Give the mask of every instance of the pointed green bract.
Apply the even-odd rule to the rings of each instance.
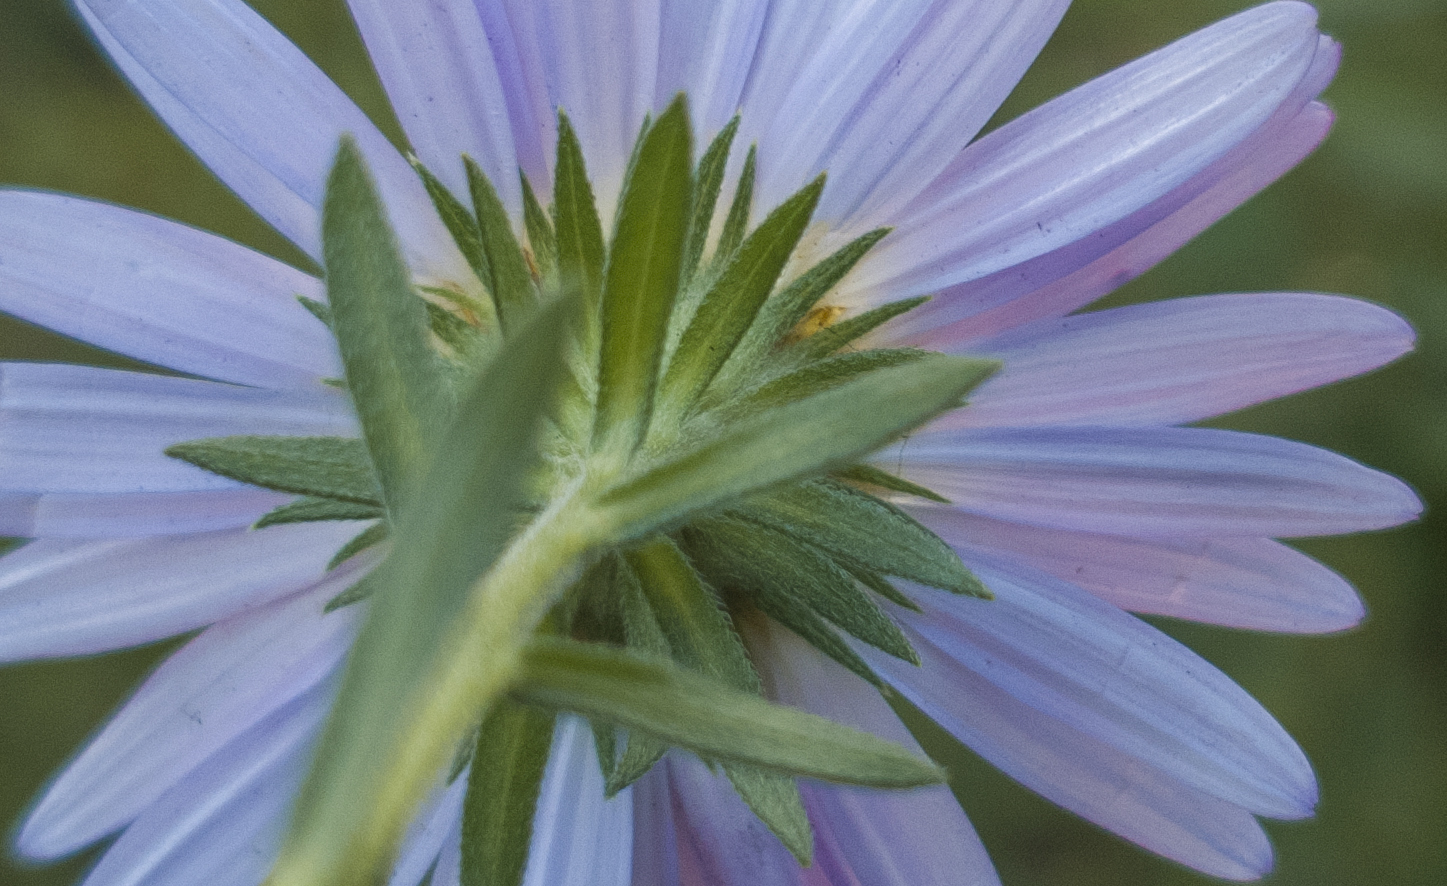
[[[857,562],[868,569],[939,588],[977,596],[988,596],[981,584],[949,546],[902,510],[849,486],[829,480],[816,480],[752,497],[737,512],[751,519],[769,525],[840,557]]]
[[[943,504],[951,504],[950,500],[927,488],[873,466],[865,464],[859,464],[833,473],[835,477],[863,484],[876,486],[887,490],[899,492]]]
[[[411,158],[411,164],[418,174],[441,219],[456,243],[464,257],[480,281],[490,281],[491,275],[476,217],[416,158]]]
[[[736,114],[711,143],[698,163],[695,199],[690,221],[683,262],[683,277],[686,282],[692,277],[698,268],[705,249],[712,221],[720,194],[732,143],[742,119]]]
[[[670,105],[643,137],[620,199],[618,221],[605,275],[601,321],[602,334],[594,440],[595,449],[621,460],[628,457],[642,440],[652,412],[655,389],[670,315],[678,293],[692,189],[691,128],[686,102],[680,97]]]
[[[791,355],[800,362],[819,360],[853,342],[887,322],[929,301],[928,295],[892,302],[828,327],[796,344]]]
[[[354,438],[322,437],[234,436],[198,440],[173,445],[165,450],[166,454],[216,474],[245,483],[279,491],[379,507],[382,498],[365,444]]]
[[[385,516],[385,510],[378,504],[307,496],[274,509],[259,519],[251,528],[260,529],[269,526],[318,521],[343,521],[377,519]]]
[[[326,326],[330,328],[332,323],[332,310],[326,303],[300,295],[296,295],[297,300],[305,309]]]
[[[486,257],[489,276],[484,279],[491,293],[502,330],[506,334],[517,329],[532,312],[536,301],[532,280],[525,257],[514,233],[510,218],[490,181],[470,157],[464,157],[482,247]]]
[[[716,273],[722,270],[732,258],[744,239],[751,213],[757,164],[757,145],[751,145],[746,157],[730,208],[724,222],[712,262],[711,272]]]
[[[864,586],[884,598],[912,612],[922,612],[921,608],[908,597],[892,585],[883,575],[859,564],[843,558],[835,561]]]
[[[816,716],[766,702],[756,696],[723,687],[718,682],[671,665],[651,661],[599,645],[556,640],[536,640],[528,649],[514,695],[527,701],[560,710],[574,711],[648,733],[708,758],[752,765],[783,774],[865,786],[893,788],[914,787],[943,781],[941,770],[900,746]]]
[[[360,553],[378,544],[387,539],[390,533],[389,528],[385,522],[379,522],[364,530],[344,545],[333,557],[326,566],[328,570],[333,569]]]
[[[670,363],[659,398],[670,415],[684,415],[715,376],[752,323],[770,293],[808,225],[825,184],[823,175],[777,208],[742,245],[735,256],[705,296],[682,337]]]
[[[442,360],[428,342],[428,318],[423,300],[412,290],[411,279],[360,153],[350,138],[344,138],[329,179],[322,215],[324,264],[332,324],[367,448],[385,501],[395,510],[405,488],[425,460],[445,420]]]
[[[515,551],[505,567],[499,561],[530,508],[528,479],[542,464],[537,438],[564,371],[562,355],[574,312],[554,305],[513,336],[459,404],[457,420],[442,439],[415,496],[428,505],[405,511],[395,528],[391,554],[366,580],[373,597],[369,617],[353,648],[345,678],[312,771],[300,795],[289,840],[273,874],[272,886],[344,886],[367,881],[396,848],[417,805],[464,735],[507,685],[521,648],[565,583],[575,576],[586,547],[571,536],[543,536],[522,550],[541,559],[537,564]]]
[[[775,378],[743,397],[737,408],[756,410],[772,408],[829,390],[859,376],[885,368],[908,364],[930,353],[914,349],[878,349],[859,352],[839,354],[808,364],[797,370]],[[988,370],[994,364],[984,364]]]
[[[731,783],[750,809],[780,840],[801,866],[811,865],[813,852],[813,833],[796,780],[779,773],[741,764],[728,764],[723,767]]]
[[[930,354],[906,365],[882,369],[820,393],[731,424],[686,452],[623,481],[599,496],[602,515],[615,523],[617,538],[634,538],[718,506],[748,492],[851,464],[899,435],[958,405],[963,396],[985,378],[980,361]]]
[[[555,278],[557,273],[558,249],[556,234],[547,213],[538,200],[526,175],[519,172],[523,200],[525,229],[539,275],[546,281]]]
[[[484,720],[476,741],[463,811],[461,886],[521,886],[527,861],[537,802],[553,735],[555,716],[542,710],[504,701],[498,703]]]
[[[558,266],[561,279],[581,288],[589,305],[594,305],[601,297],[606,253],[601,225],[580,144],[567,116],[560,112],[558,123],[558,147],[555,174],[553,215],[558,247]]]

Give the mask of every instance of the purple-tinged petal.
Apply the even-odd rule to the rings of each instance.
[[[694,756],[674,750],[659,765],[666,771],[676,836],[680,884],[719,886],[821,886],[816,870],[810,879],[810,869],[801,869],[789,852],[745,804],[724,774],[713,772]]]
[[[243,732],[336,673],[350,645],[363,607],[355,606],[323,615],[324,605],[360,578],[364,569],[345,566],[305,594],[214,625],[166,660],[47,790],[25,823],[17,841],[20,851],[33,859],[53,858],[71,853],[130,822],[171,787]]]
[[[111,494],[0,492],[0,535],[31,538],[126,538],[214,531],[248,527],[269,511],[294,500],[295,496],[247,487],[192,492]]]
[[[1355,299],[1294,293],[1197,296],[1035,322],[974,346],[971,352],[1001,360],[1004,369],[971,394],[970,406],[945,418],[938,427],[1073,425],[1154,425],[1192,422],[1371,370],[1406,353],[1412,347],[1414,332],[1404,320],[1388,310]]]
[[[988,601],[928,590],[916,597],[925,614],[898,613],[910,636],[1024,703],[1198,790],[1260,814],[1282,819],[1309,816],[1318,796],[1310,764],[1290,736],[1256,701],[1216,668],[1157,629],[1072,585],[1037,571],[971,552],[966,560],[996,597]]]
[[[591,729],[585,720],[567,714],[559,718],[539,794],[523,882],[524,886],[625,886],[632,881],[633,815],[631,790],[625,790],[607,800]]]
[[[919,433],[882,455],[881,462],[904,470],[910,478],[955,501],[961,509],[998,519],[1060,529],[1146,537],[1285,537],[1335,534],[1385,528],[1411,520],[1421,512],[1420,499],[1399,480],[1322,449],[1268,436],[1201,428],[1084,428],[973,429]]]
[[[854,278],[852,286],[904,294],[928,292],[1000,271],[1082,239],[1156,201],[1188,181],[1259,129],[1289,100],[1308,73],[1319,45],[1315,11],[1305,3],[1277,2],[1243,12],[1079,88],[1000,129],[968,148],[913,203],[899,211],[896,229]]]
[[[1322,633],[1347,629],[1357,624],[1365,614],[1360,598],[1350,584],[1323,565],[1281,543],[1261,538],[1144,539],[1049,529],[995,521],[950,508],[920,507],[911,511],[948,543],[973,555],[984,552],[1038,569],[1070,582],[1123,609],[1247,629],[1297,633]]]
[[[632,786],[634,818],[632,878],[631,886],[681,886],[679,850],[666,765],[658,765]]]
[[[320,281],[285,264],[221,238],[170,221],[102,203],[37,192],[0,190],[0,310],[103,348],[180,371],[236,383],[276,387],[314,386],[318,377],[341,375],[335,346],[326,328],[299,305],[296,295],[322,299]]]
[[[154,538],[91,540],[38,540],[0,559],[0,661],[94,654],[183,634],[296,593],[322,579],[331,556],[366,526],[352,521],[275,526],[258,532],[246,529]]]
[[[310,763],[311,751],[331,703],[334,687],[319,685],[240,735],[158,799],[117,839],[85,881],[84,886],[250,886],[261,882],[279,852],[290,807]]]
[[[502,84],[476,6],[455,0],[408,0],[349,0],[349,4],[377,72],[418,158],[457,195],[468,195],[468,185],[461,157],[467,153],[478,162],[514,216],[521,213],[521,193],[517,173],[518,164]]]
[[[1038,319],[1063,316],[1101,297],[1144,273],[1299,163],[1324,140],[1334,117],[1325,106],[1314,102],[1284,124],[1268,126],[1179,187],[1124,218],[1063,247],[995,273],[946,289],[931,301],[885,328],[885,338],[917,346],[954,352],[966,351],[978,340]]]
[[[829,882],[897,886],[943,883],[998,886],[999,880],[985,850],[950,789],[943,785],[906,791],[886,791],[804,782],[800,784],[816,837],[816,865],[830,874]],[[749,639],[769,694],[782,702],[874,734],[923,753],[911,735],[874,687],[827,659],[795,635],[770,623],[763,629],[750,633]]]
[[[342,136],[350,132],[363,151],[413,271],[438,281],[467,282],[471,274],[416,176],[404,159],[354,103],[294,45],[240,0],[76,0],[78,11],[108,54],[155,111],[216,175],[271,224],[310,255],[320,260],[320,212],[326,180]]]
[[[769,7],[768,3],[700,3],[695,0],[662,0],[660,54],[655,105],[662,108],[679,92],[687,92],[696,133],[703,139],[710,138],[725,126],[739,109],[741,95],[752,65]]]
[[[860,652],[891,685],[949,732],[1008,775],[1053,802],[1149,850],[1214,876],[1242,880],[1258,878],[1272,867],[1272,849],[1256,818],[1243,808],[1188,787],[1173,776],[1036,709],[926,643],[917,646],[923,665],[918,668],[861,647]]]
[[[461,855],[462,819],[460,815],[452,829],[446,836],[430,881],[431,886],[461,886],[461,873],[462,859]]]
[[[72,365],[0,363],[0,456],[6,467],[0,478],[0,492],[115,494],[183,492],[240,489],[242,485],[165,455],[164,449],[172,444],[204,438],[242,434],[313,436],[354,436],[358,429],[346,394],[318,385],[309,390],[264,390],[189,379]]]
[[[463,805],[467,790],[469,768],[464,770],[451,783],[436,790],[434,795],[419,812],[400,849],[388,886],[417,886],[438,859],[449,836],[460,827],[463,814]]]

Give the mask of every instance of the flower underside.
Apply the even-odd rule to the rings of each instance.
[[[524,176],[524,243],[491,184],[467,157],[470,209],[419,163],[416,170],[477,279],[464,285],[420,287],[407,278],[390,240],[364,230],[372,193],[359,159],[345,144],[328,194],[327,259],[329,304],[305,303],[337,335],[364,438],[228,437],[181,443],[167,453],[222,476],[301,497],[261,518],[256,527],[319,520],[375,521],[335,555],[334,566],[390,539],[389,562],[331,603],[340,608],[397,585],[401,546],[433,545],[457,566],[425,566],[472,596],[526,544],[538,546],[557,513],[589,524],[559,580],[540,581],[541,617],[520,622],[525,634],[567,650],[613,649],[608,680],[644,665],[695,675],[734,694],[761,695],[763,686],[737,627],[761,615],[781,623],[862,678],[883,685],[840,632],[913,663],[919,658],[879,600],[913,608],[892,578],[982,597],[989,594],[945,543],[876,492],[939,497],[859,459],[949,407],[994,370],[994,364],[905,349],[861,348],[860,338],[925,300],[898,301],[840,321],[828,293],[887,232],[871,231],[786,282],[783,277],[811,222],[825,179],[814,180],[750,228],[755,151],[750,149],[728,206],[719,204],[737,118],[693,162],[687,104],[681,95],[656,121],[645,121],[606,241],[575,134],[561,114],[552,207],[544,209]],[[579,675],[549,684],[538,654],[525,653],[507,699],[485,699],[483,723],[454,759],[454,778],[471,763],[465,837],[485,882],[517,882],[522,870],[515,827],[530,820],[556,710],[591,718],[608,792],[618,792],[648,771],[675,744],[721,764],[742,797],[803,864],[812,856],[812,838],[794,776],[832,776],[708,742],[630,711],[622,692],[585,697]],[[436,479],[465,461],[492,480],[463,493]],[[470,542],[469,525],[498,536],[462,556],[425,523]],[[492,401],[513,397],[525,414],[474,408],[491,389]],[[490,439],[471,443],[462,428],[472,422]]]

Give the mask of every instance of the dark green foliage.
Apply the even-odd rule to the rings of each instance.
[[[211,472],[245,483],[279,491],[380,507],[382,499],[364,441],[353,438],[316,437],[234,436],[199,440],[173,445],[165,450],[166,454]]]
[[[463,813],[461,884],[465,886],[520,886],[524,875],[536,807],[554,730],[554,714],[503,700],[484,720],[476,738]]]

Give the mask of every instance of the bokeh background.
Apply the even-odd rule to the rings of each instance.
[[[1447,64],[1447,4],[1440,0],[1321,0],[1322,28],[1345,42],[1345,63],[1327,98],[1340,114],[1335,134],[1306,164],[1113,298],[1110,303],[1213,292],[1298,290],[1352,293],[1390,306],[1409,317],[1421,335],[1417,353],[1367,377],[1229,416],[1220,425],[1293,437],[1337,450],[1408,479],[1429,501],[1427,517],[1417,525],[1367,536],[1302,542],[1302,547],[1346,575],[1360,588],[1371,612],[1363,627],[1343,635],[1307,638],[1241,633],[1163,621],[1162,627],[1194,646],[1260,698],[1299,740],[1317,767],[1323,795],[1315,821],[1268,825],[1279,851],[1274,886],[1438,886],[1447,881],[1447,512]],[[100,55],[61,0],[0,0],[0,184],[71,192],[142,208],[209,229],[305,266],[305,259],[247,210],[157,123]],[[964,751],[937,742],[932,748],[952,765],[958,790],[1009,886],[1204,883],[1208,880],[1129,846],[1022,790]],[[46,780],[166,651],[165,644],[98,658],[0,667],[0,834],[8,831]],[[1078,0],[1039,62],[999,116],[1002,120],[1187,32],[1250,5],[1242,0]],[[254,0],[254,5],[319,61],[390,133],[399,133],[340,0]],[[126,361],[0,317],[0,359],[90,362],[126,366]],[[0,886],[77,883],[95,855],[40,869],[3,855]]]

